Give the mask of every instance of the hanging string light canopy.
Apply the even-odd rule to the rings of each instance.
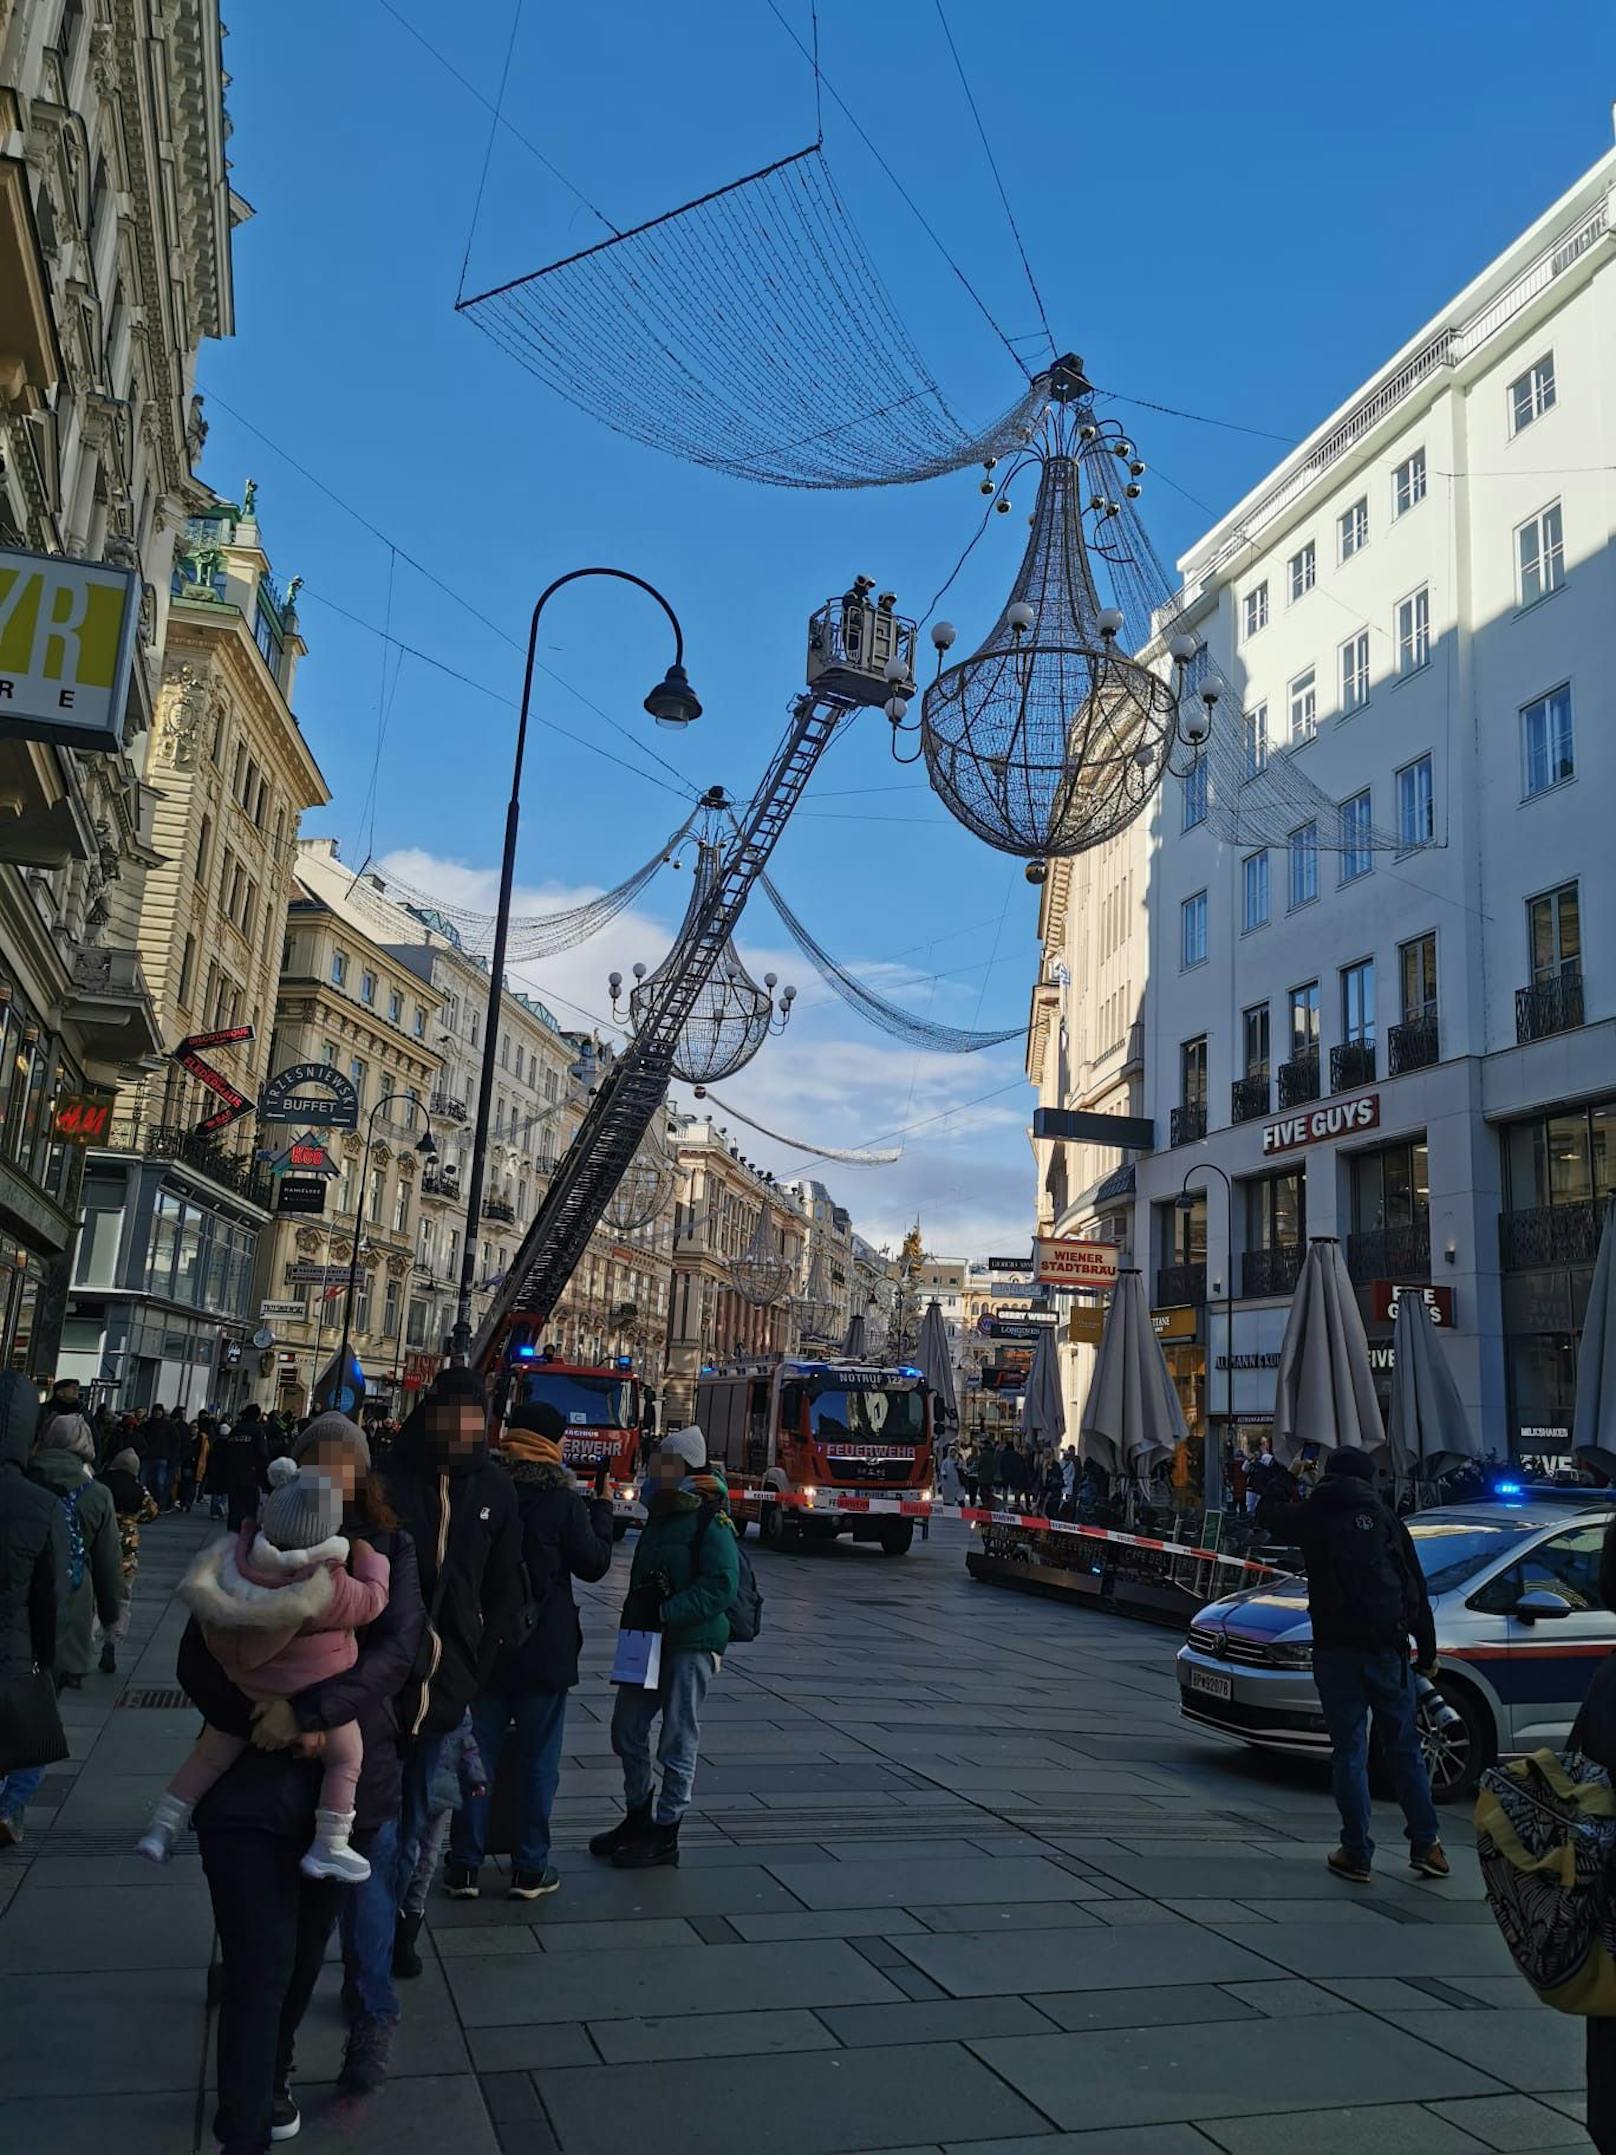
[[[727,1269],[734,1288],[748,1304],[759,1308],[773,1305],[785,1295],[793,1277],[794,1266],[785,1253],[783,1231],[774,1224],[770,1199],[765,1193],[752,1234],[745,1248],[728,1261]]]

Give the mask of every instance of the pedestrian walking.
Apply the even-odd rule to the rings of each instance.
[[[68,1555],[65,1519],[51,1495],[26,1478],[25,1469],[40,1414],[35,1386],[20,1372],[0,1373],[0,1698],[31,1686],[36,1670],[54,1674],[66,1584]],[[0,1850],[16,1846],[24,1837],[24,1809],[38,1789],[50,1760],[37,1749],[0,1761]]]
[[[117,1621],[109,1628],[103,1626],[99,1666],[103,1674],[116,1674],[116,1652],[127,1636],[132,1610],[132,1596],[139,1565],[140,1527],[157,1516],[157,1504],[141,1478],[139,1456],[131,1446],[113,1453],[97,1476],[112,1497],[118,1527],[123,1588],[122,1607]]]
[[[255,1516],[267,1486],[268,1456],[262,1410],[250,1403],[232,1426],[223,1422],[211,1444],[204,1487],[215,1516],[223,1516],[230,1531],[237,1532],[247,1519]]]
[[[559,1778],[568,1691],[577,1684],[582,1631],[571,1582],[601,1580],[610,1568],[614,1546],[612,1508],[599,1494],[606,1470],[604,1462],[594,1497],[586,1500],[561,1462],[565,1424],[553,1405],[539,1403],[518,1408],[506,1425],[498,1455],[513,1483],[519,1515],[522,1603],[515,1613],[513,1631],[470,1709],[477,1745],[491,1781],[510,1746],[515,1824],[508,1898],[532,1901],[557,1889],[561,1878],[549,1864],[552,1807]],[[486,1793],[463,1804],[452,1826],[445,1880],[451,1898],[477,1898],[491,1803]]]
[[[1438,1660],[1434,1623],[1423,1574],[1408,1530],[1374,1492],[1372,1463],[1361,1450],[1332,1451],[1318,1488],[1307,1501],[1263,1507],[1264,1520],[1301,1551],[1308,1579],[1313,1675],[1331,1740],[1333,1786],[1342,1825],[1342,1844],[1326,1859],[1334,1874],[1359,1884],[1371,1880],[1373,1852],[1368,1761],[1370,1717],[1392,1771],[1410,1845],[1410,1867],[1421,1876],[1440,1878],[1449,1874],[1418,1730],[1414,1673],[1434,1677]]]
[[[67,1538],[66,1591],[56,1646],[55,1666],[59,1688],[79,1688],[98,1660],[93,1634],[97,1618],[106,1631],[115,1628],[121,1612],[123,1581],[120,1538],[112,1495],[92,1474],[93,1441],[86,1418],[77,1414],[44,1421],[28,1469],[29,1477],[57,1499]]]
[[[623,1767],[626,1815],[619,1824],[589,1841],[590,1853],[624,1869],[679,1864],[679,1825],[691,1799],[699,1750],[701,1706],[730,1637],[727,1612],[735,1600],[740,1575],[737,1543],[723,1474],[708,1467],[704,1434],[693,1424],[662,1437],[643,1495],[647,1516],[635,1550],[624,1614],[625,1628],[660,1630],[660,1677],[655,1689],[628,1683],[618,1685],[611,1727],[612,1746]],[[655,1787],[649,1745],[651,1729],[659,1714],[661,1787]]]
[[[87,1456],[94,1468],[102,1455],[98,1449],[96,1429],[84,1407],[78,1379],[62,1378],[56,1381],[40,1413],[39,1422],[40,1431],[49,1425],[58,1423],[78,1426],[89,1440],[90,1450]]]
[[[361,1538],[342,1536],[343,1489],[337,1481],[312,1464],[285,1477],[263,1506],[259,1520],[203,1549],[187,1571],[178,1593],[202,1624],[204,1644],[225,1673],[255,1704],[294,1699],[299,1692],[352,1668],[358,1655],[355,1631],[374,1622],[388,1603],[388,1561]],[[358,1724],[351,1720],[326,1728],[314,1837],[300,1864],[305,1875],[356,1885],[370,1877],[369,1861],[350,1846],[364,1745]],[[138,1851],[153,1863],[167,1864],[195,1806],[238,1760],[247,1740],[209,1723],[157,1804]]]
[[[161,1513],[172,1507],[174,1489],[184,1438],[183,1425],[160,1405],[154,1405],[149,1414],[140,1448],[146,1483]]]
[[[187,1514],[193,1509],[206,1465],[211,1431],[216,1425],[213,1416],[203,1413],[186,1427],[178,1458],[176,1498],[178,1509]]]
[[[296,2037],[334,1924],[341,1920],[349,2032],[338,2088],[353,2095],[369,2093],[385,2079],[398,2002],[391,1975],[394,1878],[401,1777],[396,1699],[416,1662],[425,1622],[413,1546],[390,1509],[359,1430],[341,1415],[320,1416],[305,1435],[301,1462],[318,1465],[343,1493],[345,1533],[364,1538],[389,1564],[388,1602],[375,1621],[358,1634],[353,1668],[258,1710],[212,1657],[194,1617],[181,1640],[178,1680],[211,1726],[248,1739],[250,1746],[197,1807],[194,1818],[221,1951],[215,2131],[225,2155],[261,2155],[271,2137],[290,2138],[299,2127],[290,2087]],[[371,1865],[371,1879],[355,1887],[309,1877],[300,1866],[314,1830],[325,1731],[357,1721],[363,1743],[352,1843]]]
[[[424,1971],[417,1943],[429,1903],[432,1883],[449,1840],[456,1816],[470,1800],[487,1797],[489,1778],[477,1746],[470,1708],[440,1748],[438,1764],[429,1792],[430,1813],[417,1860],[400,1893],[393,1948],[392,1972],[395,1979],[415,1979]]]

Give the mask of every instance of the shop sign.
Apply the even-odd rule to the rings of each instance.
[[[1152,1310],[1151,1315],[1152,1330],[1159,1340],[1194,1340],[1198,1331],[1198,1313],[1194,1307],[1184,1306]]]
[[[1220,1354],[1215,1358],[1215,1368],[1220,1371],[1260,1371],[1277,1370],[1280,1360],[1279,1351],[1257,1353],[1245,1352],[1232,1355]]]
[[[290,1285],[324,1285],[345,1283],[348,1276],[348,1265],[322,1264],[305,1261],[297,1261],[287,1265],[285,1269],[286,1282]]]
[[[1377,1280],[1371,1284],[1371,1304],[1374,1317],[1379,1321],[1396,1322],[1399,1300],[1402,1296],[1418,1294],[1425,1300],[1433,1325],[1443,1329],[1452,1329],[1455,1322],[1453,1289],[1447,1286],[1407,1284]]]
[[[104,1143],[108,1135],[114,1096],[100,1093],[74,1092],[59,1095],[52,1112],[51,1127],[53,1137],[62,1142],[84,1145]]]
[[[266,1084],[258,1110],[261,1123],[305,1123],[327,1128],[356,1129],[358,1121],[358,1102],[354,1086],[341,1072],[329,1064],[309,1063],[294,1065],[280,1072]],[[299,1090],[311,1086],[323,1089],[314,1093]]]
[[[1030,1256],[1011,1257],[1003,1256],[989,1256],[987,1260],[987,1270],[995,1272],[1008,1272],[1022,1274],[1032,1271],[1032,1260]]]
[[[214,1029],[184,1037],[172,1051],[173,1059],[221,1099],[223,1105],[196,1125],[196,1135],[216,1134],[252,1110],[252,1101],[203,1055],[202,1050],[250,1042],[254,1037],[254,1028],[250,1025]]]
[[[0,552],[0,727],[7,737],[50,741],[89,751],[119,751],[139,616],[140,578],[133,570],[6,550]]]
[[[289,1175],[282,1176],[278,1184],[276,1210],[280,1215],[322,1215],[324,1211],[327,1185],[325,1177],[319,1174]]]
[[[432,1352],[409,1352],[405,1358],[402,1374],[402,1387],[409,1392],[429,1388],[439,1369],[440,1357]]]
[[[301,1323],[307,1321],[307,1303],[302,1300],[266,1300],[260,1303],[260,1317],[266,1322],[290,1322]]]
[[[1096,1240],[1040,1237],[1036,1242],[1035,1277],[1040,1284],[1061,1288],[1114,1288],[1118,1272],[1119,1252],[1117,1244]]]
[[[322,1141],[310,1130],[291,1143],[285,1151],[271,1161],[272,1172],[335,1177],[340,1171]]]
[[[1375,1129],[1380,1121],[1379,1092],[1369,1092],[1288,1115],[1263,1126],[1260,1150],[1266,1156]]]
[[[1567,1425],[1523,1425],[1519,1426],[1519,1440],[1524,1443],[1539,1443],[1555,1449],[1569,1447],[1571,1431]]]
[[[1068,1342],[1097,1347],[1103,1334],[1105,1311],[1099,1306],[1074,1304],[1070,1313],[1067,1334]]]
[[[1035,1344],[1054,1324],[1053,1313],[1049,1317],[1041,1319],[1030,1318],[1016,1319],[986,1317],[979,1321],[978,1330],[984,1336],[1000,1340]]]

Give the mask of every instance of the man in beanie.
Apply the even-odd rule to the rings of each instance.
[[[626,1816],[617,1826],[591,1839],[590,1853],[624,1869],[679,1864],[679,1824],[691,1798],[699,1750],[701,1704],[729,1640],[728,1614],[740,1583],[738,1551],[723,1475],[708,1466],[704,1434],[695,1424],[665,1434],[652,1458],[644,1498],[647,1515],[635,1552],[623,1622],[629,1628],[661,1631],[661,1676],[656,1690],[629,1684],[619,1685],[611,1729],[613,1748],[624,1769]],[[660,1792],[655,1791],[649,1745],[651,1726],[660,1713],[662,1723],[658,1754],[662,1775]]]
[[[405,1882],[412,1875],[430,1812],[430,1790],[443,1740],[459,1723],[483,1683],[522,1601],[520,1566],[521,1531],[514,1489],[506,1471],[491,1460],[487,1447],[487,1403],[482,1380],[473,1370],[444,1368],[402,1429],[394,1446],[386,1482],[394,1507],[416,1546],[428,1622],[413,1682],[399,1702],[405,1746],[398,1877]]]
[[[1449,1875],[1418,1731],[1414,1671],[1433,1676],[1438,1659],[1434,1622],[1422,1571],[1408,1530],[1375,1492],[1371,1460],[1359,1450],[1332,1451],[1317,1490],[1306,1502],[1263,1506],[1263,1522],[1277,1539],[1300,1547],[1308,1579],[1314,1679],[1331,1739],[1333,1787],[1342,1823],[1342,1842],[1326,1861],[1335,1874],[1357,1884],[1371,1881],[1373,1849],[1368,1761],[1371,1716],[1405,1816],[1411,1868],[1419,1875],[1440,1878]]]
[[[571,1580],[599,1581],[610,1568],[613,1552],[612,1507],[597,1494],[587,1501],[562,1463],[563,1421],[555,1406],[540,1401],[517,1408],[504,1428],[499,1454],[514,1486],[520,1521],[523,1601],[508,1642],[471,1707],[474,1733],[490,1785],[509,1741],[515,1824],[509,1898],[532,1901],[558,1888],[561,1879],[549,1863],[551,1810],[558,1782],[568,1690],[577,1683],[581,1628]],[[445,1881],[450,1898],[476,1898],[489,1818],[490,1795],[470,1795],[454,1816]]]

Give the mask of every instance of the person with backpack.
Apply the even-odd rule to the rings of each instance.
[[[472,1727],[490,1782],[509,1743],[513,1768],[514,1829],[508,1899],[532,1901],[555,1891],[562,1881],[549,1863],[551,1810],[558,1785],[568,1691],[577,1683],[582,1630],[571,1581],[595,1582],[607,1575],[614,1553],[612,1508],[599,1494],[586,1500],[562,1463],[563,1419],[552,1405],[542,1402],[517,1407],[506,1426],[497,1456],[514,1483],[521,1528],[522,1598],[490,1676],[471,1705]],[[487,1790],[462,1804],[451,1827],[444,1886],[451,1899],[477,1898],[491,1803]]]
[[[1446,1878],[1449,1873],[1418,1730],[1415,1675],[1434,1676],[1438,1660],[1435,1627],[1423,1574],[1408,1530],[1375,1492],[1371,1459],[1359,1450],[1331,1451],[1320,1485],[1306,1502],[1262,1505],[1262,1522],[1277,1537],[1300,1548],[1308,1580],[1314,1679],[1331,1740],[1333,1788],[1342,1824],[1342,1842],[1326,1859],[1333,1874],[1354,1883],[1371,1882],[1373,1849],[1368,1759],[1371,1716],[1392,1775],[1406,1823],[1411,1869],[1423,1877]]]
[[[25,1468],[40,1414],[36,1388],[22,1372],[0,1372],[0,1695],[36,1687],[36,1672],[54,1673],[68,1565],[66,1526],[61,1509],[51,1496],[26,1477]],[[37,1732],[45,1740],[12,1753],[10,1764],[0,1770],[0,1850],[17,1846],[24,1839],[24,1812],[43,1780],[47,1764],[60,1752],[49,1744],[47,1731]]]
[[[93,1477],[93,1439],[86,1420],[78,1414],[49,1419],[43,1424],[28,1470],[30,1478],[57,1498],[67,1534],[67,1591],[63,1597],[55,1663],[59,1688],[79,1688],[98,1660],[93,1630],[98,1617],[104,1630],[113,1633],[121,1616],[124,1594],[121,1539],[112,1492]]]
[[[647,1516],[635,1552],[623,1620],[625,1628],[661,1633],[660,1677],[655,1689],[629,1683],[619,1684],[611,1727],[612,1748],[623,1765],[626,1815],[616,1826],[590,1839],[590,1854],[626,1869],[679,1864],[679,1825],[691,1799],[699,1750],[701,1705],[731,1638],[730,1616],[742,1582],[740,1553],[723,1474],[709,1469],[704,1434],[695,1423],[662,1436],[643,1495]],[[649,1743],[652,1725],[660,1713],[662,1724],[657,1756],[662,1773],[660,1793],[655,1790]]]

